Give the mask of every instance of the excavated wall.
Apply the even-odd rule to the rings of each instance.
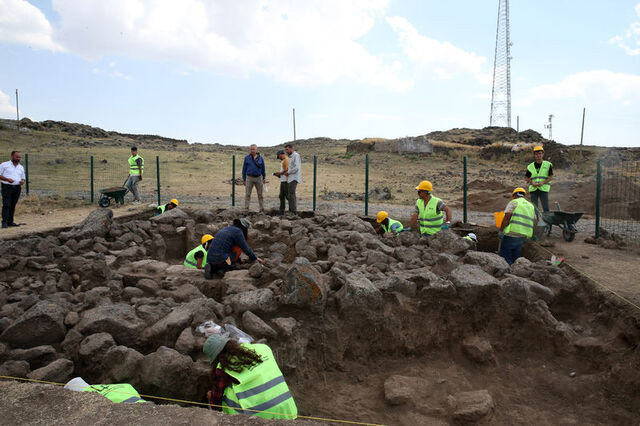
[[[473,250],[470,244],[449,230],[425,240],[412,233],[378,238],[370,224],[353,215],[308,215],[295,221],[251,213],[250,243],[266,264],[246,265],[218,280],[205,280],[201,272],[180,266],[185,252],[198,244],[199,237],[228,225],[239,213],[228,210],[174,210],[152,219],[114,223],[110,210],[98,210],[69,232],[0,243],[0,374],[61,382],[80,375],[91,383],[129,382],[145,394],[200,401],[210,384],[211,369],[201,350],[204,339],[195,329],[205,320],[235,324],[272,347],[302,414],[397,424],[464,422],[545,423],[633,423],[638,421],[640,378],[640,322],[638,314],[598,291],[572,273],[546,263],[532,245],[525,250],[530,260],[521,257],[511,268],[494,253]],[[482,250],[493,251],[493,229],[476,229]]]

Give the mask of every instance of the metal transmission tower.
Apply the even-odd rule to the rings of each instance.
[[[490,122],[490,126],[511,127],[511,98],[510,47],[511,49],[509,22],[509,0],[498,0],[498,11],[494,65],[491,107]]]

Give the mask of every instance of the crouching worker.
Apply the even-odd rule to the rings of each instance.
[[[475,233],[468,233],[466,236],[462,237],[465,240],[469,241],[472,245],[473,250],[477,250],[477,245],[478,241],[477,237]]]
[[[256,261],[263,263],[262,259],[257,257],[247,243],[248,235],[248,230],[251,226],[250,222],[245,218],[233,220],[233,225],[222,229],[217,232],[207,252],[207,261],[204,270],[204,277],[211,280],[216,273],[223,275],[229,270],[233,269],[238,261],[240,256],[239,252],[240,250],[248,256],[250,262]]]
[[[381,211],[377,213],[377,218],[376,222],[381,225],[378,231],[380,234],[384,234],[385,232],[389,233],[397,234],[403,231],[403,227],[402,223],[396,220],[389,218],[389,214],[385,211]]]
[[[148,402],[141,398],[139,394],[132,385],[126,383],[118,384],[106,384],[90,385],[84,381],[81,377],[76,377],[65,384],[64,388],[70,390],[82,392],[93,392],[98,393],[115,403],[139,403]]]
[[[199,269],[203,269],[206,264],[207,255],[207,251],[209,248],[214,237],[209,234],[204,234],[201,239],[201,244],[189,252],[186,256],[186,258],[183,264],[185,267]]]
[[[212,409],[220,410],[228,414],[245,414],[270,419],[295,419],[297,415],[297,407],[270,348],[263,344],[242,344],[218,334],[214,334],[208,338],[202,349],[214,367],[213,374],[214,384],[212,390],[207,393],[207,397]]]
[[[527,194],[524,188],[516,188],[512,193],[511,200],[507,205],[505,209],[505,214],[500,227],[501,242],[500,247],[499,254],[511,265],[521,256],[522,248],[526,239],[532,237],[536,223],[536,215],[534,205],[524,198]]]
[[[178,200],[174,198],[168,203],[164,205],[158,206],[154,215],[154,216],[158,216],[166,211],[171,210],[178,206],[179,204]]]

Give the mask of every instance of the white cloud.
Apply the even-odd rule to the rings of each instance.
[[[404,118],[398,115],[397,115],[378,113],[361,113],[357,115],[361,119],[367,120],[386,121],[394,121],[401,120]]]
[[[622,101],[640,100],[640,75],[620,73],[607,70],[595,70],[569,75],[559,82],[551,84],[540,85],[529,90],[529,101],[548,99],[585,98],[591,102]]]
[[[36,7],[25,0],[0,0],[0,41],[12,43],[23,44],[36,49],[45,49],[53,51],[59,51],[64,50],[53,38],[53,28],[42,12]]]
[[[7,117],[15,117],[16,112],[15,105],[11,104],[10,96],[0,91],[0,116]]]
[[[629,55],[635,56],[640,54],[640,18],[638,21],[631,23],[629,27],[622,36],[618,35],[609,39],[609,42],[616,45],[624,50]],[[640,2],[635,7],[635,11],[639,19],[640,17]]]
[[[482,66],[487,59],[472,52],[468,52],[446,41],[439,41],[420,34],[414,26],[401,16],[388,17],[387,21],[398,36],[404,52],[409,59],[423,68],[434,73],[441,79],[447,79],[458,73],[465,72],[477,74],[478,81],[484,84],[487,80],[487,74],[482,74]]]

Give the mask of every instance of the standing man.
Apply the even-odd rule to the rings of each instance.
[[[250,154],[245,157],[242,170],[242,176],[243,184],[246,188],[245,197],[245,210],[249,209],[251,194],[253,188],[255,185],[258,198],[260,212],[264,212],[263,193],[263,185],[266,181],[265,162],[258,152],[255,144],[250,145]]]
[[[15,208],[21,193],[21,186],[26,182],[24,167],[20,164],[21,158],[21,154],[17,151],[11,151],[11,160],[0,164],[0,173],[2,204],[2,228],[15,227],[20,226],[14,222]]]
[[[431,195],[433,188],[431,182],[424,180],[416,188],[418,192],[418,198],[416,202],[416,208],[408,226],[412,228],[415,224],[418,220],[421,236],[428,236],[433,235],[443,229],[449,229],[452,215],[451,210],[443,201],[436,197]],[[443,212],[446,213],[446,223],[443,219]]]
[[[128,159],[129,169],[129,177],[127,181],[126,186],[133,195],[134,199],[133,204],[140,204],[140,201],[138,187],[138,182],[142,180],[143,171],[144,167],[144,159],[137,154],[137,147],[133,146],[131,149],[131,155]]]
[[[296,192],[298,184],[301,183],[302,178],[301,159],[299,154],[294,149],[293,144],[285,144],[285,150],[289,158],[288,171],[284,173],[287,177],[289,210],[293,215],[297,214],[297,194]]]
[[[532,237],[536,223],[536,215],[534,205],[525,199],[526,193],[525,188],[516,188],[512,193],[511,200],[507,205],[505,209],[505,214],[501,224],[500,230],[503,234],[501,240],[499,254],[511,265],[520,257],[523,245],[526,239]]]
[[[526,173],[526,180],[529,185],[529,190],[532,204],[537,207],[538,205],[538,200],[540,200],[544,212],[549,212],[549,200],[550,182],[553,176],[552,163],[548,161],[543,161],[544,151],[543,146],[537,146],[533,148],[535,161],[528,165]]]
[[[280,207],[279,212],[280,216],[283,216],[285,211],[285,202],[288,198],[288,188],[287,177],[285,174],[288,170],[289,163],[289,159],[283,150],[279,150],[277,153],[277,158],[281,161],[280,170],[279,172],[275,172],[274,175],[280,178],[280,191],[279,195],[280,203]]]

